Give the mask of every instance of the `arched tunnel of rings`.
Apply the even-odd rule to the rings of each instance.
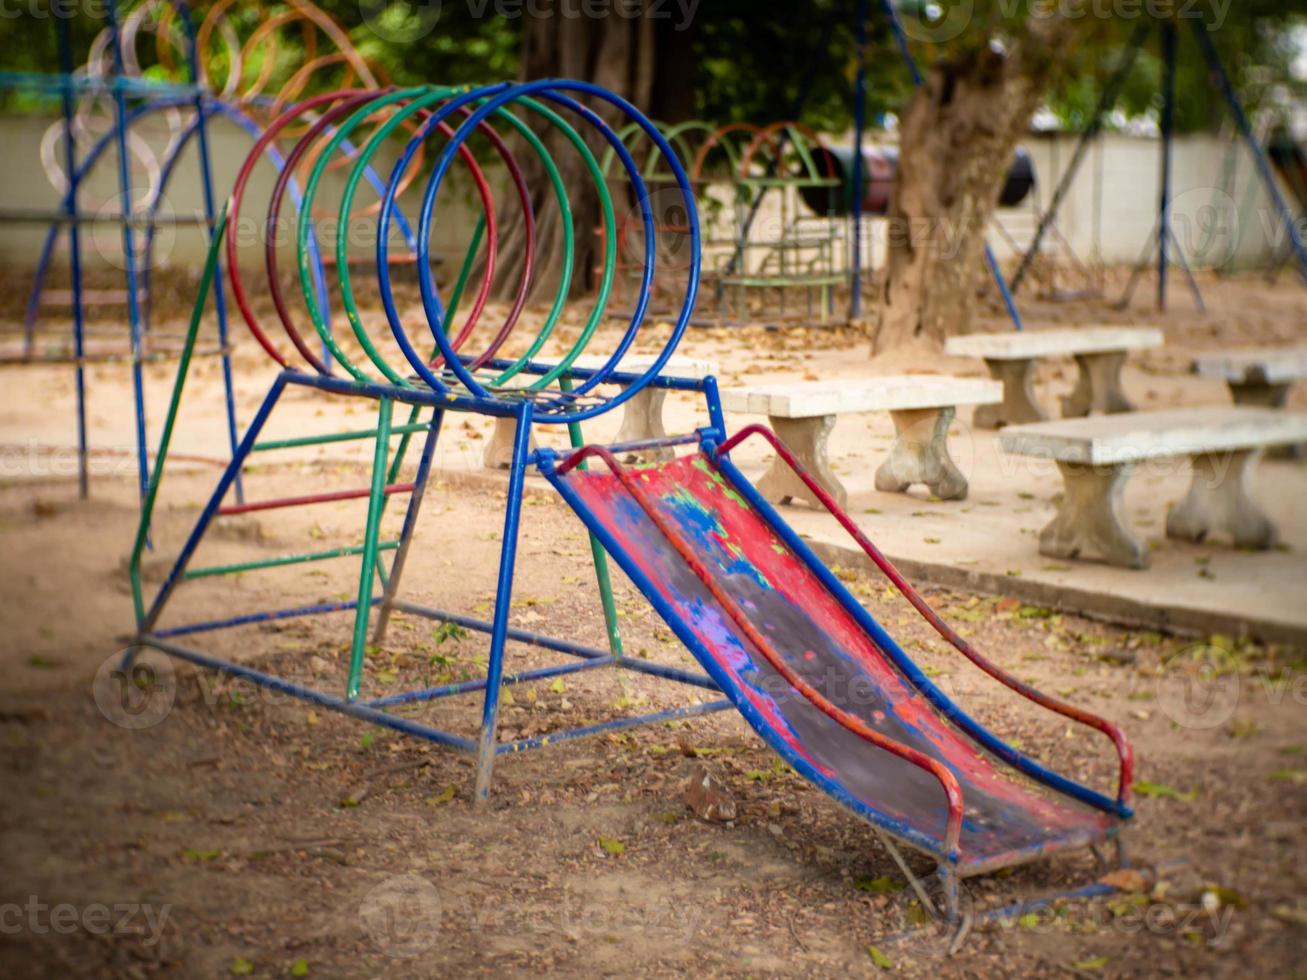
[[[465,89],[436,86],[344,90],[317,95],[292,106],[269,123],[240,168],[229,205],[226,255],[233,296],[256,340],[280,366],[329,375],[333,359],[355,383],[420,388],[500,402],[532,401],[535,422],[574,423],[608,410],[634,395],[661,372],[684,332],[694,304],[700,256],[699,226],[691,183],[671,144],[653,123],[622,98],[585,82],[551,80]],[[659,206],[679,216],[684,258],[672,272],[683,286],[680,308],[658,354],[636,380],[599,391],[647,328],[650,296],[668,231],[655,214],[653,196],[612,116],[621,116],[655,147],[673,180],[658,188]],[[459,226],[440,230],[463,238],[462,257],[448,290],[436,281],[432,248],[441,189],[446,186],[456,157],[470,178],[473,206],[449,209]],[[619,225],[636,221],[641,233],[624,239],[639,242],[638,282],[623,329],[604,331],[603,363],[591,353],[583,368],[574,365],[596,342],[609,307],[619,263]],[[259,315],[239,259],[253,227],[263,249],[262,280],[289,348]],[[568,316],[568,299],[585,241],[598,241],[595,287],[580,315]],[[243,216],[258,164],[265,156],[279,164],[263,216]],[[373,264],[385,328],[361,311],[356,270],[362,262]],[[415,271],[420,307],[403,311],[395,286],[402,267]],[[332,168],[342,172],[334,225],[321,204]],[[598,201],[600,235],[577,214],[583,193]],[[283,280],[284,252],[293,252],[300,303]],[[349,329],[327,313],[330,283]],[[417,215],[405,215],[401,196],[412,180]],[[424,152],[435,158],[425,180],[412,178]],[[291,131],[302,134],[282,156],[276,141]],[[365,203],[359,189],[366,179],[381,198]],[[609,155],[616,156],[625,182],[614,181]],[[590,185],[582,189],[563,176],[579,172]],[[596,135],[606,157],[602,164],[592,148]],[[350,335],[358,344],[347,351],[340,338]],[[548,268],[550,281],[536,281],[540,268]],[[500,291],[509,297],[503,304],[490,301]],[[282,206],[289,190],[293,209]]]

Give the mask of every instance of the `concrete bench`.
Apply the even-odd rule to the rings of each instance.
[[[1140,569],[1148,566],[1147,546],[1126,526],[1121,512],[1125,484],[1134,464],[1153,459],[1190,457],[1193,478],[1187,496],[1170,510],[1165,527],[1168,537],[1201,542],[1213,534],[1228,534],[1237,545],[1263,549],[1274,545],[1278,531],[1253,498],[1254,467],[1265,447],[1307,440],[1307,415],[1250,407],[1182,409],[1052,421],[1005,428],[999,442],[1008,453],[1056,460],[1066,487],[1056,517],[1040,532],[1040,553],[1059,558],[1097,557],[1111,564]]]
[[[613,442],[624,443],[661,438],[667,435],[663,419],[663,410],[667,389],[647,386],[623,404],[623,415],[619,431]],[[483,457],[483,466],[493,469],[506,469],[511,465],[514,426],[513,419],[498,418]],[[673,355],[663,369],[663,375],[698,380],[717,373],[716,362]],[[629,354],[620,361],[617,369],[627,373],[642,374],[657,358],[652,354]],[[594,370],[605,364],[608,358],[600,356],[583,356],[573,363],[576,368]],[[648,460],[669,458],[675,454],[670,447],[643,451],[637,455]],[[558,362],[538,359],[534,363],[550,365]],[[518,375],[529,383],[535,376]]]
[[[1061,401],[1065,417],[1085,416],[1095,412],[1114,413],[1134,411],[1134,407],[1122,390],[1120,373],[1129,350],[1159,347],[1164,341],[1159,329],[1103,326],[987,334],[969,334],[946,339],[945,354],[982,358],[992,377],[1003,382],[1003,403],[978,409],[973,420],[977,427],[990,428],[1041,421],[1049,417],[1036,400],[1032,387],[1034,363],[1041,358],[1056,356],[1074,356],[1080,372],[1075,389]]]
[[[1200,355],[1193,360],[1193,371],[1200,375],[1225,380],[1235,404],[1283,409],[1294,382],[1307,375],[1307,347],[1235,350]],[[1269,456],[1299,458],[1304,457],[1304,445],[1278,446],[1268,451]]]
[[[999,402],[1002,387],[995,381],[934,375],[907,375],[824,380],[726,390],[722,394],[724,408],[736,412],[767,415],[772,428],[816,479],[842,505],[846,504],[847,492],[830,467],[826,445],[837,414],[889,411],[897,431],[889,457],[879,466],[874,480],[877,490],[902,493],[915,483],[923,483],[940,499],[965,499],[968,483],[948,453],[947,434],[958,405],[984,405]],[[821,507],[808,488],[780,458],[774,458],[767,474],[759,481],[758,488],[769,501],[784,503],[798,498]]]

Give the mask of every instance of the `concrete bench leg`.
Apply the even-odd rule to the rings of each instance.
[[[1292,383],[1229,383],[1233,402],[1238,405],[1283,409],[1286,405]],[[1267,458],[1292,459],[1300,459],[1307,455],[1307,447],[1300,444],[1294,445],[1269,447],[1266,451]]]
[[[1082,417],[1095,412],[1110,414],[1134,411],[1135,407],[1123,392],[1121,378],[1121,371],[1127,356],[1125,351],[1074,355],[1079,371],[1076,386],[1070,394],[1062,399],[1063,413],[1065,417]]]
[[[498,416],[495,420],[494,428],[490,439],[487,443],[483,457],[483,467],[490,469],[507,469],[511,466],[515,428],[515,419]],[[538,447],[533,432],[529,438],[529,448],[532,452]]]
[[[667,435],[663,420],[663,410],[667,389],[645,387],[624,404],[622,422],[615,441],[621,443],[663,438]],[[639,458],[649,461],[669,459],[675,455],[672,447],[660,447],[626,455],[626,462]]]
[[[1003,401],[998,404],[983,405],[976,408],[973,419],[975,427],[995,429],[1008,425],[1036,422],[1047,420],[1048,415],[1036,400],[1033,389],[1034,359],[1014,360],[986,360],[987,367],[992,377],[1003,384]]]
[[[950,457],[947,442],[948,430],[955,416],[954,407],[936,409],[902,410],[891,411],[897,435],[889,456],[878,469],[875,476],[875,488],[884,492],[904,492],[914,483],[924,483],[936,497],[947,500],[961,500],[967,498],[968,482]]]
[[[1097,467],[1073,463],[1057,462],[1064,481],[1064,493],[1056,517],[1041,531],[1039,549],[1042,555],[1059,558],[1098,558],[1110,564],[1137,569],[1147,568],[1149,561],[1147,546],[1125,525],[1122,514],[1123,491],[1131,470],[1131,466]]]
[[[842,508],[847,504],[847,492],[830,467],[827,455],[827,439],[836,419],[834,415],[795,419],[769,417],[770,426],[802,464],[824,489],[828,491]],[[779,456],[774,456],[769,471],[758,481],[757,488],[769,502],[785,504],[795,499],[803,500],[820,509],[825,509],[802,481]]]
[[[1186,497],[1173,507],[1167,518],[1167,537],[1200,542],[1214,534],[1228,533],[1236,545],[1261,549],[1271,548],[1278,538],[1278,530],[1253,499],[1253,478],[1261,449],[1229,453],[1209,453],[1192,457],[1193,479]]]

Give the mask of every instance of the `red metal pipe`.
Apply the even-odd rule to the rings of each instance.
[[[227,265],[234,299],[253,336],[273,360],[284,368],[291,365],[262,328],[249,303],[240,272],[238,260],[239,230],[239,218],[245,190],[254,169],[262,155],[283,128],[298,115],[321,105],[358,94],[361,90],[347,90],[320,94],[292,107],[272,122],[257,141],[241,166],[234,184],[229,207],[229,229],[226,242]],[[310,356],[310,363],[320,371],[324,369],[315,357]]]
[[[220,515],[234,515],[293,506],[299,506],[369,497],[371,492],[370,488],[338,491],[320,494],[281,498],[236,504],[222,507],[216,512]],[[387,496],[394,494],[412,492],[416,485],[412,483],[386,485],[381,492]]]

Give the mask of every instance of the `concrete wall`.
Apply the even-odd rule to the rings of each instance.
[[[1172,227],[1191,265],[1200,268],[1219,266],[1232,259],[1234,265],[1246,267],[1265,263],[1287,237],[1264,185],[1258,179],[1250,153],[1240,144],[1232,150],[1230,139],[1202,134],[1179,137],[1173,143],[1172,186]],[[1058,213],[1056,228],[1082,260],[1115,264],[1136,262],[1155,228],[1159,192],[1161,144],[1158,139],[1115,134],[1103,135],[1091,145]],[[1001,211],[998,220],[1021,247],[1030,241],[1041,209],[1046,207],[1072,156],[1077,138],[1073,133],[1031,137],[1023,142],[1034,158],[1038,184],[1023,205]],[[989,235],[1000,260],[1012,256],[1012,249],[996,230]],[[1056,255],[1061,245],[1050,234],[1044,248]]]
[[[1235,265],[1250,266],[1265,262],[1284,239],[1283,229],[1243,147],[1228,158],[1229,140],[1199,134],[1175,140],[1173,172],[1173,226],[1192,265],[1202,268],[1224,264],[1233,254]],[[1151,138],[1108,133],[1093,144],[1059,212],[1056,229],[1080,259],[1115,264],[1136,261],[1153,231],[1156,214],[1160,142]],[[0,115],[0,208],[55,208],[59,200],[40,163],[39,148],[47,119]],[[1038,218],[1037,208],[1046,205],[1072,154],[1075,135],[1030,136],[1024,143],[1034,157],[1037,184],[1027,202],[999,213],[999,223],[1020,249],[1029,242]],[[433,253],[456,259],[476,219],[470,184],[456,167],[446,188],[442,188],[438,223],[433,235]],[[220,200],[230,187],[252,139],[231,121],[219,119],[211,127],[216,190]],[[205,244],[199,230],[184,225],[160,229],[158,264],[164,268],[200,265]],[[0,229],[0,256],[9,268],[33,266],[46,230],[42,224],[4,224]],[[169,209],[177,213],[202,214],[197,156],[189,148],[168,187]],[[86,186],[84,210],[116,209],[115,155],[108,152]],[[89,265],[113,266],[121,263],[121,234],[116,224],[104,223],[87,234]],[[260,261],[263,235],[253,206],[238,232],[244,262]],[[135,128],[136,137],[160,154],[168,136],[162,120],[152,120]],[[772,194],[757,218],[764,231],[783,225],[779,195]],[[274,174],[271,165],[261,166],[249,192],[251,202],[265,201]],[[884,260],[885,222],[873,222],[868,260],[878,265]],[[332,173],[319,196],[325,210],[337,201],[343,172]],[[367,226],[355,230],[353,255],[371,254],[373,239]],[[997,228],[989,235],[1000,260],[1011,260],[1016,252]],[[403,200],[405,214],[417,215],[416,194],[410,190]],[[1222,172],[1234,160],[1234,179],[1222,193]],[[1055,255],[1066,247],[1050,234],[1044,247]],[[729,235],[731,208],[725,207],[720,232]],[[805,214],[798,201],[786,201],[785,213]],[[144,188],[146,170],[137,162],[134,179]],[[361,199],[376,200],[369,189]],[[750,255],[750,267],[762,258]]]
[[[40,157],[41,139],[51,120],[32,116],[0,115],[0,209],[57,209],[61,197],[48,179]],[[433,254],[452,254],[470,235],[480,209],[472,210],[472,183],[455,167],[440,193],[437,222],[432,235]],[[253,142],[249,133],[228,119],[214,119],[210,131],[216,204],[221,207]],[[249,185],[241,228],[236,229],[244,266],[263,261],[263,216],[276,172],[270,162],[260,165]],[[164,213],[204,215],[198,155],[193,140],[180,157],[166,190]],[[207,239],[199,227],[184,225],[160,225],[156,266],[162,268],[200,266],[204,260]],[[48,227],[42,223],[5,223],[0,226],[0,257],[10,269],[34,266]],[[117,156],[111,147],[100,159],[83,185],[82,212],[118,213]],[[121,267],[122,255],[121,227],[114,221],[93,225],[86,233],[85,259],[90,269]],[[132,128],[133,143],[150,148],[156,158],[162,156],[168,140],[168,128],[162,118],[144,120]],[[317,212],[334,214],[348,169],[329,171],[317,196]],[[366,220],[351,230],[351,256],[370,255],[375,245],[375,224]],[[133,154],[133,182],[143,200],[150,177],[147,167]],[[411,187],[401,199],[401,209],[416,223],[418,192]],[[376,168],[384,181],[397,154],[393,146]],[[371,188],[362,188],[355,202],[372,204],[378,197]],[[284,251],[285,269],[293,269],[293,249],[288,245]],[[62,162],[62,142],[53,141],[55,155]],[[66,249],[60,248],[56,260],[66,264]],[[295,210],[287,202],[282,215],[291,216]],[[394,247],[402,248],[402,240],[393,232]]]

